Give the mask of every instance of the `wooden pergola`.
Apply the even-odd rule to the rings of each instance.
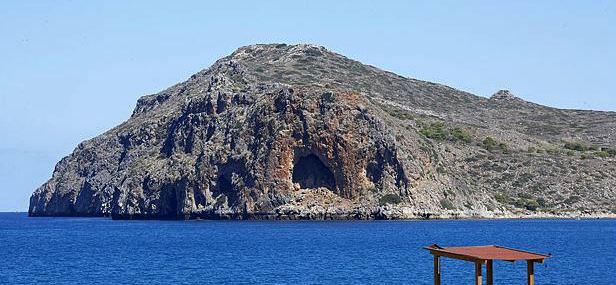
[[[440,257],[446,257],[473,262],[475,265],[475,285],[482,285],[482,265],[486,263],[486,279],[488,285],[493,285],[493,260],[499,260],[513,262],[523,260],[527,262],[527,277],[529,285],[534,285],[534,263],[543,263],[545,259],[551,257],[548,255],[541,254],[515,249],[492,245],[482,246],[456,247],[450,247],[444,248],[435,244],[425,248],[434,256],[434,285],[440,285],[441,274],[440,263]]]

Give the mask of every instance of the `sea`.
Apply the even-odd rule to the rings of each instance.
[[[103,218],[30,218],[24,213],[0,213],[0,284],[433,284],[433,258],[423,247],[433,244],[445,246],[498,245],[523,249],[552,255],[544,264],[535,265],[535,284],[616,284],[616,220],[430,220],[406,221],[119,221]],[[474,263],[444,258],[442,262],[442,284],[474,284]],[[494,284],[526,284],[526,263],[498,261],[494,263]]]

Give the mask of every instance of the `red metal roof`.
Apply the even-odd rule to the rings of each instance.
[[[467,260],[471,259],[476,260],[503,260],[507,261],[526,260],[530,260],[542,262],[546,258],[551,257],[548,255],[541,254],[515,249],[492,245],[482,246],[454,247],[448,247],[444,248],[437,245],[426,247],[433,254],[454,258]]]

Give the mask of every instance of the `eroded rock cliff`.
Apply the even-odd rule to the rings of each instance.
[[[116,218],[182,219],[187,218],[313,219],[343,219],[406,218],[577,214],[610,215],[616,210],[614,151],[616,114],[607,112],[559,110],[527,102],[503,90],[489,100],[434,83],[404,78],[346,58],[320,47],[308,45],[254,45],[241,48],[185,81],[159,93],[140,98],[130,120],[80,145],[57,164],[51,179],[33,193],[29,211],[31,216],[112,216]]]

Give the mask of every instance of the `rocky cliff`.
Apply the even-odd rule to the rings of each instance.
[[[53,176],[32,194],[29,212],[31,216],[111,216],[115,218],[172,219],[376,219],[590,215],[608,216],[616,213],[616,113],[606,112],[555,109],[524,101],[507,91],[500,91],[488,99],[438,84],[403,77],[352,60],[318,46],[281,44],[245,46],[183,82],[158,93],[140,98],[130,120],[80,145],[56,165]]]

